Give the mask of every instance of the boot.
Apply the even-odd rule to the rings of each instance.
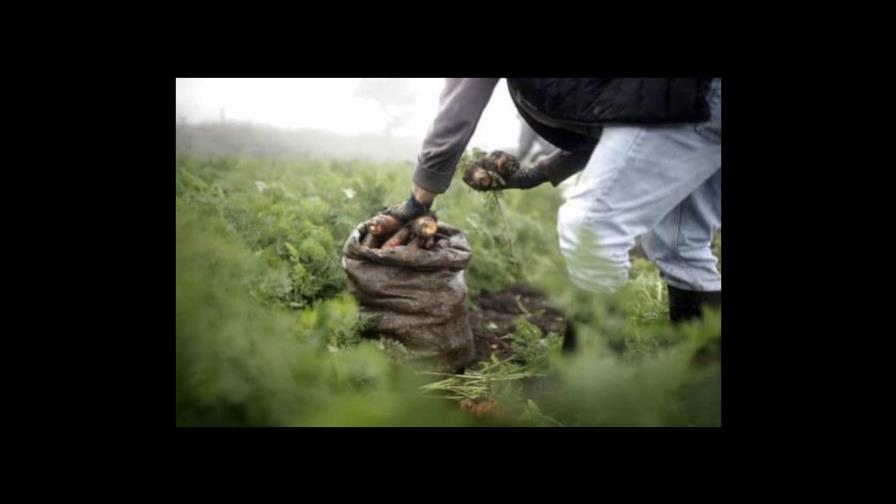
[[[668,290],[670,320],[674,323],[677,323],[701,317],[702,306],[708,306],[717,307],[721,306],[721,291],[692,291],[679,289],[667,284]]]

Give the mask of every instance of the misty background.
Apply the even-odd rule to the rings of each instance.
[[[305,78],[271,79],[248,78],[180,79],[176,80],[176,153],[201,156],[238,155],[300,159],[317,158],[415,162],[425,136],[438,111],[439,97],[445,79],[416,78],[363,79],[359,78]],[[518,140],[521,123],[507,90],[506,82],[502,80],[497,86],[468,146],[488,150],[512,148]]]

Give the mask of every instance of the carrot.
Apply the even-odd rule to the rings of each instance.
[[[505,176],[506,176],[506,174],[504,170],[504,164],[506,163],[507,159],[504,155],[502,155],[497,159],[496,164],[496,170],[500,175]]]
[[[381,242],[380,238],[369,232],[365,234],[365,235],[361,242],[361,245],[368,248],[378,248]]]
[[[407,241],[411,234],[411,228],[407,227],[403,227],[394,234],[383,244],[382,249],[388,249],[393,248],[399,246],[405,245]]]
[[[470,413],[477,418],[495,418],[500,416],[502,412],[499,404],[494,399],[471,399],[467,398],[462,400],[460,403],[460,409]]]
[[[381,237],[390,236],[396,232],[401,226],[401,222],[397,219],[389,215],[384,214],[380,214],[368,220],[367,227],[369,234]]]
[[[416,235],[426,237],[433,237],[436,233],[438,228],[436,220],[433,216],[428,215],[417,218],[412,224],[413,229]]]
[[[409,245],[412,249],[417,250],[422,249],[427,250],[431,250],[435,242],[433,237],[419,236],[415,235],[412,239]]]
[[[491,177],[485,169],[481,167],[474,167],[472,173],[472,180],[476,186],[484,188],[490,186],[491,182]]]

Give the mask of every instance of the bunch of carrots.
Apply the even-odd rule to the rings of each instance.
[[[379,214],[368,221],[366,225],[368,231],[362,240],[362,245],[369,248],[391,249],[400,246],[407,246],[413,249],[420,249],[431,250],[436,242],[438,226],[435,214],[430,213],[412,220],[403,226],[398,219],[386,214]]]

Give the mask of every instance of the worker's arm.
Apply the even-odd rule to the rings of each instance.
[[[424,141],[413,176],[414,184],[427,191],[439,194],[445,192],[449,186],[458,163],[474,131],[499,79],[471,78],[447,79],[440,98],[439,111]]]
[[[414,189],[408,201],[386,211],[401,220],[406,221],[423,214],[431,205],[435,196],[446,191],[456,170],[458,163],[499,80],[495,78],[448,78],[441,94],[438,113],[425,138],[413,175]]]

